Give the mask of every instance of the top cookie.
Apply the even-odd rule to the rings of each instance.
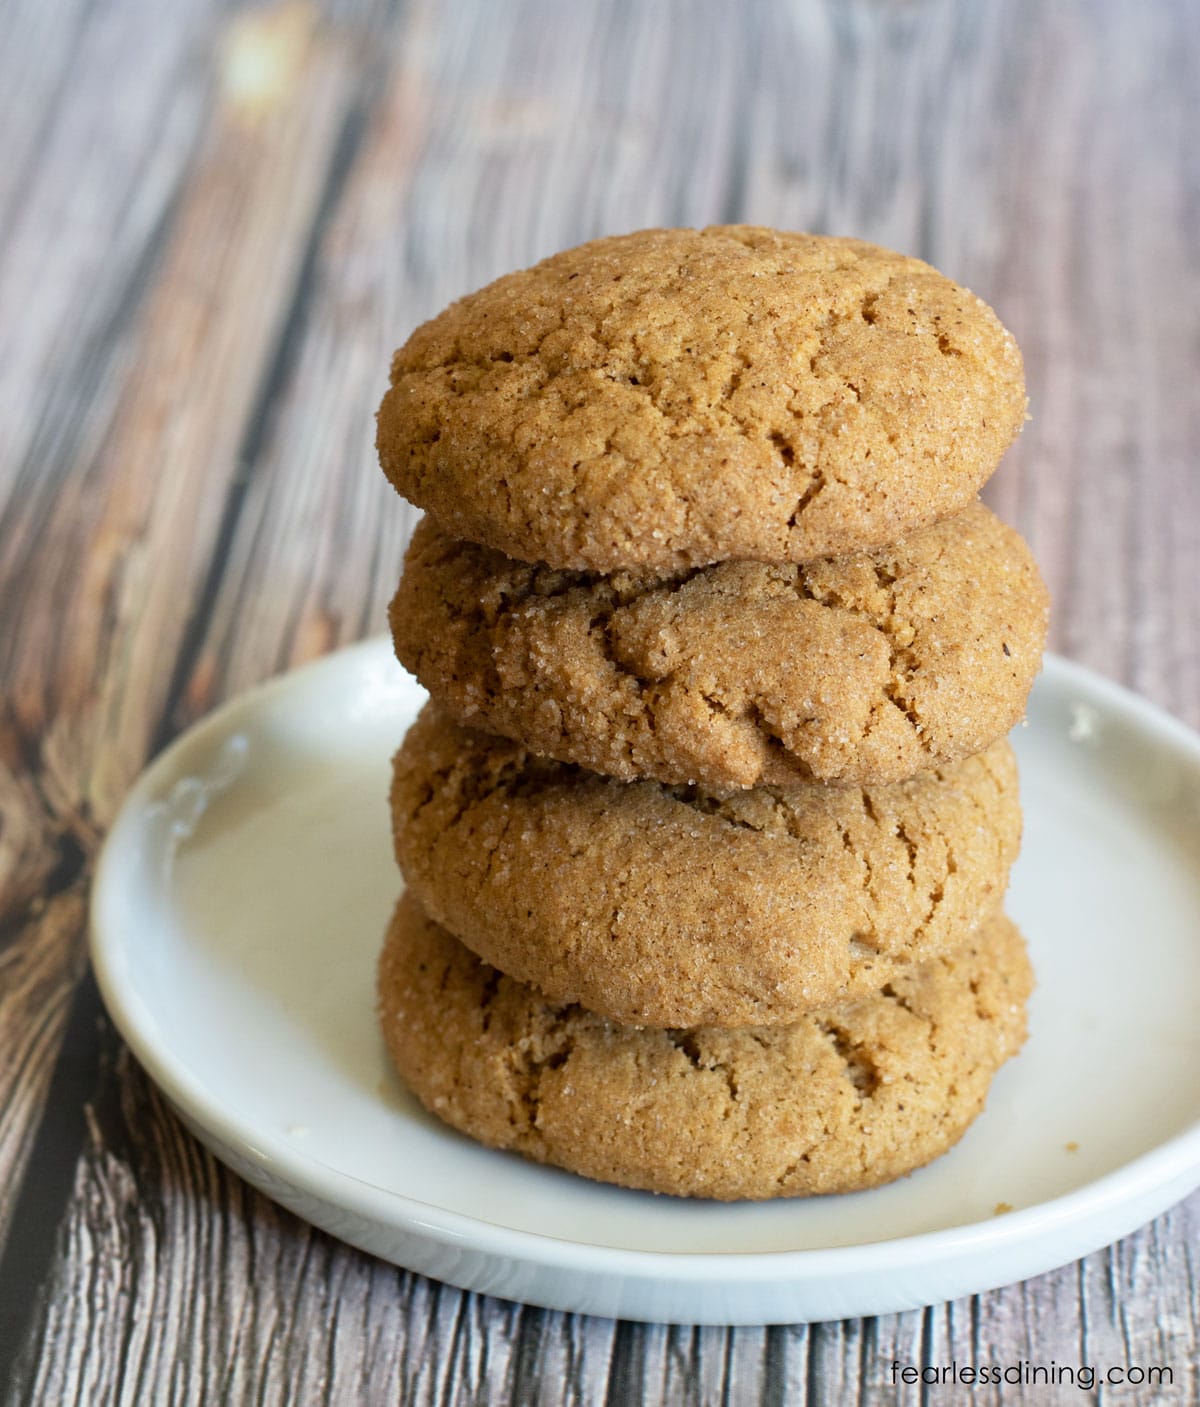
[[[702,230],[652,230],[590,242],[487,285],[419,328],[395,355],[378,422],[380,464],[395,487],[454,534],[524,560],[583,570],[690,567],[732,558],[794,562],[883,544],[959,510],[970,502],[1022,425],[1026,406],[1021,360],[1015,342],[984,302],[922,262],[858,241],[730,225]]]

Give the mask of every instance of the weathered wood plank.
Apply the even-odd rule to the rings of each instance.
[[[0,166],[0,230],[9,222],[14,201],[25,194],[30,184],[30,167],[41,159],[46,137],[64,102],[75,51],[85,30],[86,0],[68,0],[53,6],[34,0],[15,0],[0,10],[0,130],[5,133],[5,160]]]
[[[85,896],[77,882],[68,890],[33,904],[24,941],[0,947],[0,1031],[6,1032],[0,1066],[0,1170],[0,1244],[5,1238],[27,1160],[33,1131],[50,1083],[71,992],[83,969],[83,955],[77,937],[84,924]]]
[[[73,164],[51,163],[46,208],[117,181],[117,208],[132,190],[160,213],[149,222],[135,209],[133,225],[147,241],[133,264],[155,269],[152,285],[128,310],[128,346],[101,336],[88,359],[56,365],[45,407],[48,437],[31,459],[19,433],[5,444],[7,464],[24,457],[24,467],[0,479],[10,489],[0,549],[0,668],[6,681],[0,795],[5,962],[15,976],[37,970],[40,984],[16,983],[12,1001],[31,989],[44,1010],[40,1031],[24,1022],[3,1029],[4,1053],[29,1073],[10,1088],[3,1118],[4,1182],[34,1156],[30,1146],[57,1052],[53,1035],[79,969],[84,927],[77,901],[72,924],[59,923],[53,962],[45,952],[45,925],[26,909],[42,880],[52,901],[62,835],[85,857],[159,738],[173,683],[170,661],[183,649],[191,613],[218,550],[224,503],[239,483],[241,438],[248,433],[301,267],[332,153],[353,99],[353,54],[343,41],[320,30],[307,6],[263,16],[237,17],[212,32],[213,96],[186,190],[176,199],[161,187],[156,128],[134,100],[133,120],[152,141],[138,153],[115,144],[111,165],[94,177],[97,151],[77,138]],[[35,260],[35,289],[67,287],[87,275],[74,261],[79,250],[101,268],[109,234],[104,230]],[[147,92],[170,87],[153,56],[164,26],[132,8],[98,21],[137,51],[143,24]],[[70,325],[56,301],[39,293],[39,310],[49,321],[32,320],[32,340],[63,338]],[[20,247],[10,242],[0,283],[7,310],[21,274]],[[104,49],[85,73],[94,101],[109,91]],[[6,362],[8,391],[33,374],[37,358]],[[82,421],[61,434],[51,413],[70,407]],[[122,261],[106,293],[131,298]],[[125,351],[119,390],[110,395],[106,384]],[[39,237],[45,247],[54,224],[44,219]]]
[[[45,555],[47,520],[56,494],[97,448],[97,421],[114,400],[124,325],[137,309],[160,218],[187,158],[192,120],[200,115],[199,93],[186,80],[186,55],[198,21],[198,7],[179,5],[176,25],[150,35],[143,6],[106,14],[66,5],[19,5],[4,12],[0,60],[0,115],[6,140],[0,183],[0,409],[5,428],[0,457],[0,744],[0,998],[0,1080],[0,1246],[55,1062],[69,997],[81,970],[84,915],[76,874],[97,833],[79,803],[79,788],[63,780],[47,757],[43,732],[57,686],[48,657],[62,627],[63,586],[79,558]],[[114,108],[111,85],[130,91],[129,101]]]
[[[5,435],[0,452],[0,500],[7,565],[38,551],[38,532],[65,475],[96,443],[128,367],[126,333],[153,276],[160,243],[156,236],[181,180],[205,114],[206,90],[193,50],[212,18],[208,0],[182,0],[166,25],[150,0],[80,8],[32,1],[13,11],[10,45],[0,46],[9,83],[2,84],[5,145],[0,191],[11,184],[7,210],[0,206],[0,406]],[[29,107],[20,100],[40,86],[44,102]],[[51,64],[57,58],[61,66],[37,75],[38,60]]]

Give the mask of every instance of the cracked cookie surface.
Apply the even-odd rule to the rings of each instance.
[[[1015,342],[984,302],[919,260],[856,241],[731,225],[703,230],[659,229],[594,241],[492,282],[417,329],[393,358],[390,385],[378,414],[377,444],[383,471],[401,494],[436,516],[451,533],[527,561],[601,572],[636,566],[672,569],[732,559],[797,562],[886,543],[966,507],[1020,429],[1026,409],[1022,364]]]
[[[448,535],[430,518],[417,525],[389,614],[397,656],[459,723],[517,739],[535,752],[625,780],[642,778],[725,787],[791,785],[816,779],[847,784],[891,782],[983,750],[1020,720],[1044,645],[1048,608],[1046,588],[1022,539],[980,503],[889,547],[803,565],[730,562],[668,574],[625,571],[600,576],[531,565]]]
[[[557,1000],[573,1001],[620,1022],[660,1026],[777,1025],[830,1001],[877,989],[899,971],[959,944],[999,905],[1019,843],[1021,822],[1014,756],[1006,741],[972,758],[895,785],[863,789],[811,786],[727,791],[645,782],[623,783],[537,756],[513,742],[458,726],[427,704],[395,757],[391,798],[396,855],[407,882],[427,912],[482,958]]]
[[[996,915],[956,952],[908,970],[879,992],[772,1029],[636,1029],[616,1024],[575,1005],[558,1004],[480,961],[405,896],[395,912],[378,968],[379,1015],[392,1060],[413,1092],[432,1113],[478,1141],[607,1182],[684,1196],[731,1200],[843,1192],[875,1186],[902,1176],[947,1151],[982,1110],[993,1074],[1025,1039],[1025,1005],[1033,981],[1021,936],[1006,918]]]

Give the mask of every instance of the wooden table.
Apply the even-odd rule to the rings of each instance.
[[[889,1364],[980,1360],[1171,1365],[1176,1386],[1153,1401],[1197,1401],[1199,1197],[1119,1244],[1036,1281],[918,1313],[809,1327],[692,1330],[580,1319],[469,1295],[373,1261],[288,1216],[217,1165],[168,1112],[104,1018],[84,955],[88,885],[100,838],[144,762],[191,720],[250,683],[381,628],[412,520],[374,467],[372,422],[393,345],[453,296],[581,238],[648,225],[740,220],[859,235],[924,256],[992,301],[1024,347],[1034,417],[986,495],[1030,539],[1055,595],[1052,645],[1200,725],[1200,140],[1200,5],[1174,0],[792,0],[776,3],[507,0],[334,0],[239,9],[204,0],[11,0],[0,9],[0,1050],[0,1388],[13,1403],[358,1402],[875,1402],[896,1400]],[[965,1401],[966,1390],[910,1387],[899,1400]],[[1069,1400],[1039,1389],[1004,1388],[1003,1402]],[[1104,1387],[1100,1402],[1147,1402],[1140,1389]]]

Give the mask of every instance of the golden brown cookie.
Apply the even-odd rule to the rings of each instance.
[[[519,740],[533,751],[617,777],[730,788],[820,780],[859,784],[891,782],[980,751],[1018,722],[1041,658],[1049,609],[1046,590],[1023,540],[979,503],[964,512],[884,549],[801,565],[728,562],[671,575],[623,572],[601,577],[530,565],[447,535],[429,518],[417,526],[389,615],[398,657],[458,722]]]
[[[1007,919],[998,915],[954,953],[908,970],[875,995],[812,1013],[791,1025],[764,1030],[664,1030],[623,1027],[576,1006],[556,1004],[478,960],[406,896],[395,912],[379,967],[379,1010],[386,1043],[401,1075],[428,1110],[478,1141],[607,1182],[679,1195],[732,1200],[842,1192],[871,1187],[904,1175],[950,1149],[982,1109],[993,1074],[1025,1039],[1025,1002],[1033,981],[1021,936]]]
[[[448,532],[523,560],[604,572],[634,566],[674,569],[734,558],[797,562],[886,543],[966,507],[1020,429],[1026,406],[1021,358],[1014,341],[984,302],[917,259],[856,241],[733,225],[702,230],[660,229],[594,241],[497,280],[418,328],[393,358],[390,387],[379,410],[377,442],[382,469],[400,493],[438,518]]]
[[[1014,755],[1004,741],[980,755],[896,785],[865,790],[819,786],[723,792],[645,782],[621,783],[532,755],[516,743],[461,728],[427,705],[395,758],[392,803],[397,859],[422,907],[485,960],[550,995],[626,1023],[671,1026],[779,1024],[827,1002],[878,988],[905,964],[922,961],[959,943],[999,904],[1019,842],[1020,816]]]

